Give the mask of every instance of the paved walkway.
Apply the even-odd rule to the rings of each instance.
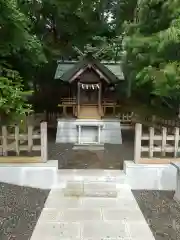
[[[74,181],[68,173],[66,177],[61,175],[62,183],[51,190],[51,191],[39,219],[32,236],[30,240],[37,240],[41,239],[46,240],[122,240],[154,240],[152,233],[146,222],[134,197],[129,186],[124,180],[125,176],[121,173],[113,172],[111,176],[100,177],[96,178],[96,176],[86,176],[80,177]]]

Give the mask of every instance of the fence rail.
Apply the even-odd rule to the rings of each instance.
[[[119,117],[121,124],[132,125],[133,112],[129,112],[125,113],[119,113]]]
[[[156,129],[160,129],[161,131],[162,127],[167,127],[168,131],[170,131],[174,130],[175,127],[180,127],[180,120],[178,119],[164,119],[160,117],[153,115],[154,116],[141,117],[135,114],[133,118],[133,122],[136,123],[142,123],[142,124],[150,127],[151,126],[155,127]]]
[[[48,123],[48,126],[56,127],[57,125],[57,119],[62,117],[62,114],[61,114],[57,112],[47,112],[47,116],[46,119]],[[122,112],[118,114],[118,118],[119,118],[122,125],[130,125],[128,126],[132,125],[132,123],[133,113],[131,112],[126,112],[128,113]]]
[[[155,132],[156,128],[154,127],[150,127],[148,128],[148,132],[144,132],[142,124],[138,123],[136,123],[135,128],[135,148],[134,159],[136,163],[140,162],[142,158],[144,158],[152,160],[156,158],[177,158],[180,152],[180,129],[174,126],[174,130],[169,135],[167,127],[163,127],[161,128],[161,132]],[[148,153],[146,157],[142,157],[143,152],[144,153]],[[167,156],[167,153],[171,153],[171,156]],[[153,155],[157,154],[158,152],[158,157]],[[142,142],[144,141],[145,143]]]
[[[32,152],[36,151],[40,151],[41,160],[44,162],[47,161],[47,124],[46,122],[42,122],[41,124],[40,122],[40,130],[34,130],[34,126],[28,126],[27,128],[27,132],[23,133],[21,131],[19,126],[15,125],[16,126],[11,126],[11,131],[9,131],[9,126],[1,126],[0,145],[0,155],[4,156],[8,156],[11,152],[15,153],[16,156],[20,156],[22,151],[24,151],[28,153],[29,154],[25,156],[30,156]],[[35,143],[34,139],[35,140],[39,140],[38,143]]]

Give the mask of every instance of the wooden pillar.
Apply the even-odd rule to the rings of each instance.
[[[115,111],[116,113],[115,109],[116,111],[116,106],[114,102],[113,109],[113,116],[115,116]]]
[[[67,116],[66,107],[67,106],[63,105],[63,116],[66,117]]]

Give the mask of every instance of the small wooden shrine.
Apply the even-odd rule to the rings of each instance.
[[[125,86],[124,82],[125,82],[120,63],[108,62],[101,62],[96,59],[92,56],[88,55],[78,62],[79,61],[58,61],[57,69],[55,75],[55,79],[62,81],[61,88],[62,92],[62,96],[60,100],[59,107],[63,109],[63,115],[66,117],[75,117],[79,119],[100,119],[110,113],[114,115],[116,114],[116,110],[119,106],[117,89]]]

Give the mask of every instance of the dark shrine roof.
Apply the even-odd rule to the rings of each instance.
[[[55,75],[55,79],[59,79],[65,82],[69,82],[74,76],[76,73],[78,76],[78,72],[82,73],[82,70],[84,70],[90,66],[95,69],[96,69],[110,82],[114,83],[118,81],[124,80],[124,76],[122,71],[121,64],[120,62],[116,63],[110,62],[101,62],[93,58],[94,57],[89,58],[85,57],[85,58],[79,61],[58,61],[58,64]]]

